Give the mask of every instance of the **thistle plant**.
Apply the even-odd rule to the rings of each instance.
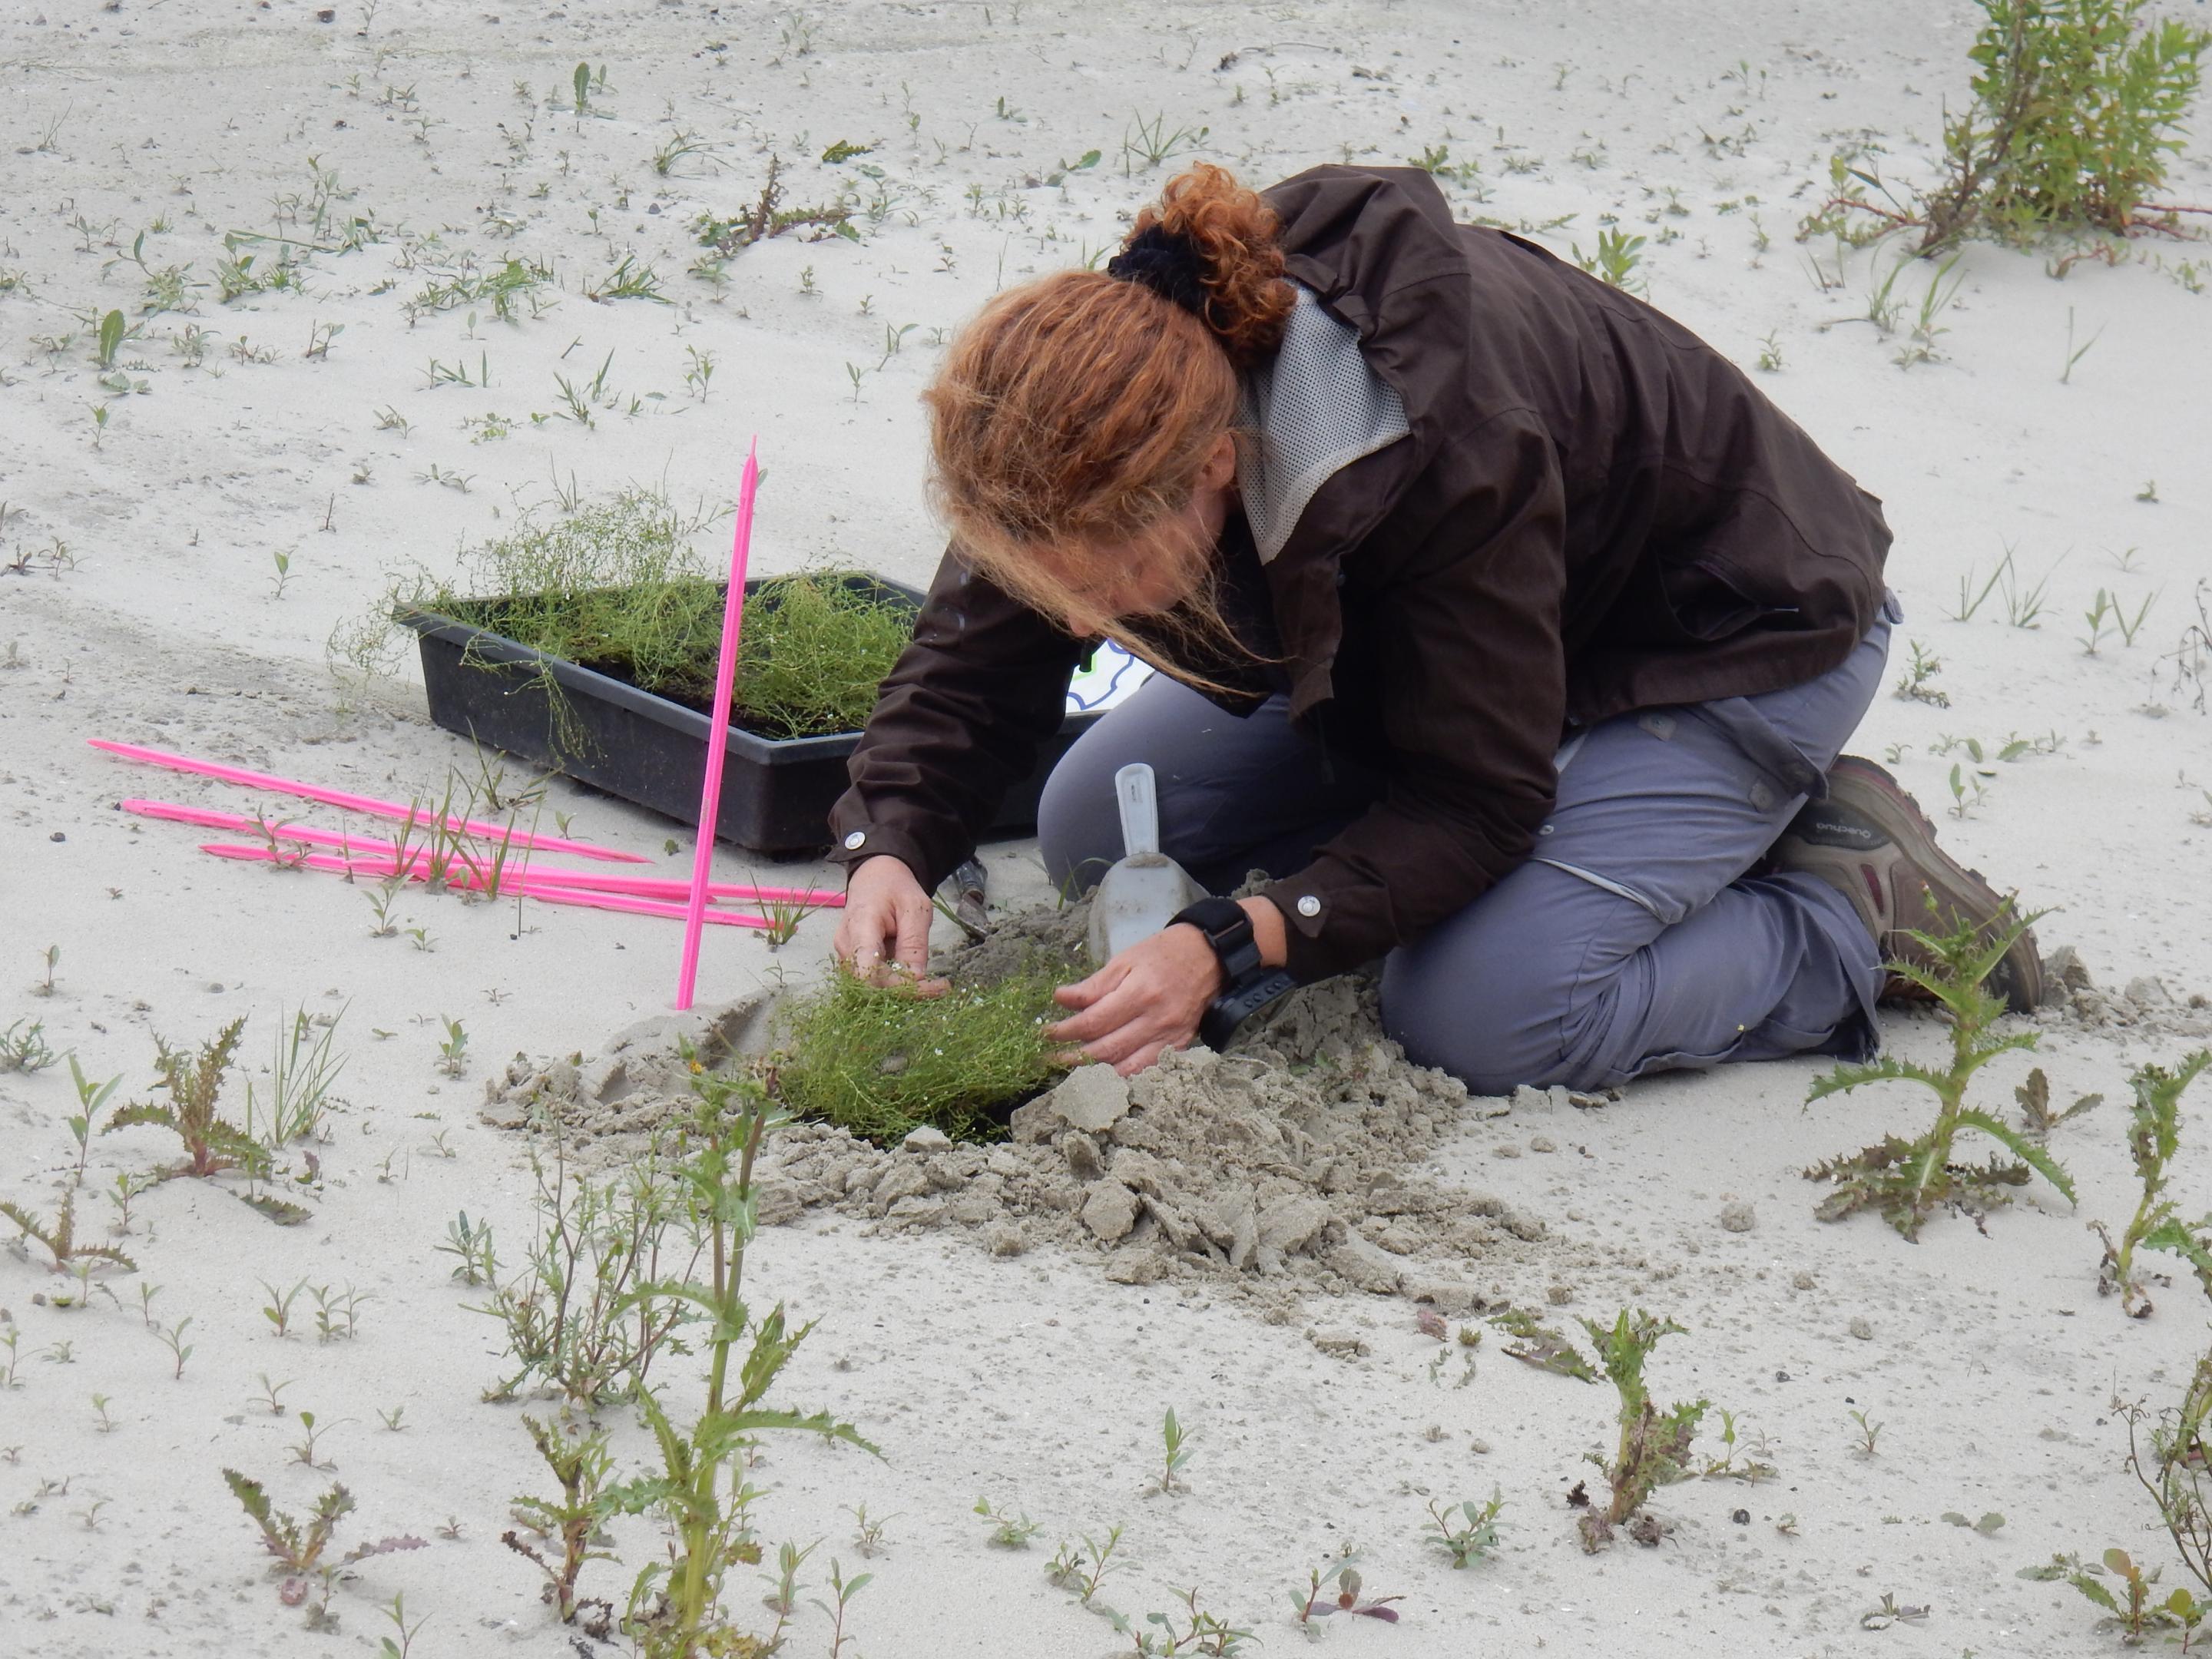
[[[658,1395],[640,1385],[636,1399],[660,1454],[660,1469],[611,1490],[605,1506],[612,1513],[662,1512],[677,1533],[672,1559],[646,1566],[632,1585],[624,1626],[648,1659],[684,1659],[744,1651],[722,1605],[725,1576],[734,1561],[760,1557],[748,1519],[753,1492],[743,1481],[743,1456],[763,1431],[795,1430],[876,1451],[854,1427],[828,1414],[770,1407],[765,1398],[812,1325],[790,1329],[781,1304],[757,1318],[743,1299],[743,1268],[755,1228],[755,1167],[762,1144],[790,1115],[772,1097],[773,1078],[708,1073],[689,1054],[696,1104],[675,1176],[692,1222],[707,1244],[707,1276],[638,1284],[627,1301],[642,1310],[672,1304],[694,1309],[708,1321],[708,1378],[703,1407],[688,1428],[680,1428]]]
[[[54,1218],[50,1222],[42,1221],[15,1203],[0,1200],[0,1214],[18,1227],[21,1239],[34,1239],[47,1249],[54,1271],[86,1271],[94,1263],[102,1263],[135,1272],[137,1266],[132,1259],[112,1246],[84,1243],[76,1238],[74,1209],[77,1182],[72,1181],[65,1186]]]
[[[577,1578],[586,1561],[616,1559],[611,1552],[592,1547],[602,1522],[601,1495],[612,1466],[605,1430],[568,1430],[526,1414],[522,1419],[535,1447],[561,1489],[558,1499],[518,1495],[510,1511],[517,1522],[538,1540],[533,1544],[512,1528],[501,1534],[502,1544],[535,1564],[546,1578],[541,1599],[555,1607],[562,1623],[574,1623],[580,1603],[576,1593]]]
[[[2154,1308],[2136,1271],[2135,1251],[2140,1247],[2171,1251],[2186,1261],[2212,1296],[2212,1212],[2194,1223],[2183,1221],[2174,1200],[2165,1195],[2168,1166],[2179,1146],[2179,1098],[2191,1082],[2212,1065],[2212,1050],[2201,1049],[2189,1055],[2172,1072],[2150,1063],[2138,1067],[2129,1079],[2135,1097],[2127,1137],[2130,1153],[2143,1188],[2137,1208],[2116,1244],[2103,1222],[2089,1223],[2105,1246],[2099,1274],[2100,1294],[2120,1293],[2123,1310],[2136,1319],[2148,1316]]]
[[[263,1484],[228,1467],[222,1471],[225,1481],[259,1531],[264,1547],[275,1559],[271,1569],[289,1574],[282,1595],[288,1605],[297,1605],[308,1593],[307,1577],[312,1574],[321,1581],[325,1608],[331,1590],[351,1565],[374,1556],[428,1547],[425,1540],[408,1534],[362,1542],[333,1562],[325,1559],[338,1522],[356,1509],[356,1501],[343,1484],[334,1484],[321,1495],[304,1521],[275,1509]]]
[[[1610,1502],[1601,1513],[1593,1509],[1578,1522],[1586,1550],[1594,1551],[1612,1538],[1613,1527],[1632,1521],[1656,1487],[1687,1476],[1689,1447],[1709,1403],[1705,1399],[1678,1403],[1662,1413],[1652,1403],[1644,1380],[1644,1364],[1661,1337],[1686,1331],[1670,1319],[1656,1319],[1643,1310],[1623,1309],[1610,1328],[1584,1317],[1582,1323],[1595,1346],[1601,1369],[1614,1384],[1620,1398],[1618,1443],[1611,1462],[1591,1452],[1585,1458],[1603,1471],[1611,1492]],[[1647,1522],[1632,1531],[1640,1542],[1656,1544],[1660,1534],[1656,1523]]]
[[[169,1103],[132,1103],[117,1109],[102,1127],[102,1133],[141,1123],[172,1128],[185,1144],[187,1160],[173,1173],[207,1177],[234,1168],[255,1177],[267,1175],[270,1162],[267,1150],[244,1130],[222,1118],[219,1098],[224,1073],[233,1060],[245,1022],[243,1017],[233,1021],[195,1054],[173,1048],[157,1036],[156,1068],[161,1077],[154,1087],[167,1091]]]
[[[1831,1158],[1804,1171],[1808,1179],[1828,1182],[1835,1189],[1816,1208],[1820,1218],[1838,1221],[1862,1209],[1876,1209],[1905,1239],[1916,1241],[1921,1227],[1938,1206],[1948,1204],[1974,1217],[2009,1200],[2007,1188],[2025,1185],[2032,1173],[2039,1174],[2072,1203],[2075,1195],[2069,1176],[2048,1151],[1992,1113],[1965,1103],[1966,1088],[1980,1068],[2005,1053],[2036,1048],[2038,1033],[1990,1034],[2004,1006],[1984,989],[1984,983],[2006,952],[2038,917],[2016,915],[2008,902],[1995,920],[1983,927],[1964,921],[1949,933],[1909,932],[1932,959],[1928,964],[1897,960],[1887,968],[1929,993],[1951,1030],[1952,1052],[1948,1066],[1942,1070],[1887,1054],[1870,1062],[1840,1066],[1813,1085],[1807,1103],[1883,1080],[1917,1082],[1938,1097],[1939,1115],[1927,1131],[1910,1141],[1893,1134],[1858,1152]],[[2021,1162],[1960,1165],[1953,1161],[1954,1141],[1961,1129],[1972,1129],[1999,1143]]]

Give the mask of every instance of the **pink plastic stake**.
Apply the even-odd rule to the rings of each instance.
[[[241,861],[281,862],[289,867],[308,868],[337,873],[381,876],[402,873],[420,880],[428,875],[428,860],[414,858],[403,873],[393,859],[359,859],[314,854],[286,854],[261,845],[203,843],[200,850],[222,858]],[[689,919],[686,906],[576,889],[538,886],[509,878],[501,881],[501,893],[517,893],[542,902],[672,919]],[[709,908],[702,919],[715,924],[765,929],[772,925],[767,917]]]
[[[715,831],[742,621],[742,609],[758,473],[756,435],[742,475],[723,623],[714,698],[709,710],[709,731],[692,878],[674,1008],[681,1012],[692,1007]]]
[[[96,738],[88,740],[91,745],[128,759],[250,787],[283,793],[378,817],[429,823],[430,818],[418,808],[131,744]],[[471,820],[445,820],[446,827],[520,846],[611,861],[646,863],[651,860],[643,855],[558,837],[528,835],[501,825]]]
[[[138,799],[119,800],[118,809],[142,816],[246,834],[265,833],[274,838],[392,860],[398,854],[394,842],[291,823],[277,824],[221,811]],[[582,870],[570,870],[533,864],[504,872],[501,884],[510,887],[519,882],[599,890],[669,900],[687,900],[691,886],[688,881]],[[763,887],[750,884],[711,884],[710,897],[761,902],[787,902],[817,908],[842,908],[845,895],[829,890]]]

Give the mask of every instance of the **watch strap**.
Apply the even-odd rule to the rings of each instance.
[[[1233,981],[1212,1000],[1200,1021],[1199,1034],[1201,1042],[1217,1053],[1224,1052],[1243,1023],[1298,984],[1296,979],[1285,969],[1256,968]]]
[[[1260,966],[1259,951],[1249,917],[1242,906],[1229,899],[1207,897],[1184,908],[1170,919],[1169,925],[1185,924],[1197,927],[1220,963],[1225,989]]]

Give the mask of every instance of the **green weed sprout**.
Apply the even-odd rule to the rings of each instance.
[[[1141,1630],[1123,1615],[1108,1611],[1117,1632],[1133,1641],[1135,1659],[1177,1659],[1181,1656],[1233,1656],[1243,1653],[1253,1637],[1250,1630],[1236,1626],[1200,1606],[1198,1591],[1194,1587],[1182,1592],[1183,1613],[1151,1612],[1143,1616],[1149,1630]]]
[[[1494,1488],[1492,1498],[1480,1505],[1471,1500],[1453,1505],[1432,1499],[1428,1507],[1431,1522],[1425,1531],[1427,1541],[1446,1551],[1455,1570],[1486,1559],[1499,1540],[1498,1515],[1506,1503],[1500,1490]]]
[[[260,1532],[263,1547],[275,1559],[275,1566],[298,1578],[311,1572],[321,1574],[327,1581],[337,1571],[376,1555],[428,1547],[426,1540],[414,1535],[398,1535],[359,1544],[331,1565],[323,1560],[338,1522],[357,1507],[346,1486],[336,1483],[320,1496],[304,1522],[274,1508],[262,1483],[228,1467],[222,1471],[225,1481]]]
[[[720,1606],[728,1566],[746,1555],[758,1559],[748,1518],[752,1493],[743,1483],[742,1455],[765,1431],[797,1431],[876,1451],[849,1423],[764,1404],[765,1397],[812,1326],[788,1329],[781,1304],[757,1319],[742,1299],[742,1269],[755,1231],[754,1171],[759,1149],[769,1134],[791,1119],[761,1078],[709,1073],[689,1054],[696,1103],[677,1179],[711,1259],[708,1277],[641,1282],[629,1300],[642,1308],[671,1303],[696,1310],[710,1323],[705,1340],[710,1367],[704,1407],[688,1429],[679,1429],[658,1396],[641,1387],[636,1398],[659,1451],[661,1471],[630,1480],[606,1493],[606,1510],[632,1515],[656,1510],[669,1516],[677,1535],[671,1561],[647,1565],[633,1583],[625,1626],[648,1659],[686,1659],[744,1650]],[[643,1612],[663,1579],[662,1608]]]
[[[1294,1589],[1290,1593],[1296,1617],[1301,1626],[1339,1613],[1390,1623],[1398,1623],[1401,1614],[1389,1604],[1404,1599],[1401,1595],[1363,1599],[1363,1577],[1357,1567],[1358,1557],[1347,1549],[1346,1553],[1328,1558],[1323,1565],[1310,1569],[1308,1588],[1303,1592]]]
[[[994,1506],[986,1497],[978,1497],[973,1510],[991,1523],[992,1529],[986,1540],[991,1547],[1007,1549],[1024,1549],[1042,1526],[1024,1514],[1017,1515],[1010,1509]]]
[[[102,1127],[102,1133],[142,1123],[171,1128],[184,1141],[188,1158],[174,1173],[207,1177],[234,1168],[256,1177],[268,1174],[269,1152],[249,1134],[221,1117],[219,1099],[223,1074],[233,1060],[246,1019],[240,1016],[192,1054],[156,1039],[158,1081],[154,1086],[169,1092],[167,1105],[134,1102],[114,1111]]]
[[[599,1182],[573,1171],[557,1157],[550,1170],[533,1158],[539,1226],[521,1272],[498,1284],[486,1225],[450,1233],[454,1254],[475,1249],[474,1271],[495,1285],[489,1301],[471,1309],[501,1320],[517,1370],[486,1391],[487,1399],[508,1399],[528,1381],[555,1389],[571,1404],[591,1408],[645,1388],[654,1359],[675,1327],[697,1313],[680,1299],[641,1297],[641,1287],[694,1273],[702,1250],[698,1244],[674,1245],[684,1208],[657,1156]]]
[[[2180,1403],[2153,1420],[2139,1403],[2126,1410],[2130,1449],[2127,1465],[2152,1499],[2187,1571],[2196,1579],[2204,1592],[2195,1603],[2199,1618],[2212,1606],[2212,1353],[2198,1360]]]
[[[1936,1094],[1941,1105],[1935,1124],[1912,1141],[1892,1135],[1859,1152],[1832,1158],[1806,1170],[1807,1179],[1828,1182],[1836,1188],[1816,1208],[1820,1219],[1839,1220],[1865,1208],[1876,1209],[1905,1238],[1916,1242],[1921,1227],[1938,1206],[1949,1204],[1975,1217],[2008,1200],[2008,1188],[2021,1186],[2038,1172],[2072,1203],[2075,1196],[2069,1173],[2045,1149],[1990,1112],[1965,1104],[1966,1089],[1978,1069],[2003,1054],[2035,1048],[2039,1034],[1987,1035],[2004,1006],[1983,989],[1984,981],[2037,916],[2019,917],[2008,904],[1986,927],[1963,921],[1949,933],[1909,933],[1935,958],[1931,966],[1897,960],[1888,969],[1933,996],[1952,1031],[1952,1057],[1944,1071],[1887,1054],[1871,1062],[1840,1066],[1813,1085],[1807,1103],[1883,1080],[1918,1082]],[[1953,1142],[1960,1129],[1978,1130],[2014,1154],[2021,1162],[1960,1166],[1953,1162]]]
[[[609,1552],[592,1547],[601,1523],[601,1493],[612,1465],[605,1429],[566,1431],[557,1423],[549,1423],[526,1414],[522,1419],[535,1447],[561,1489],[557,1500],[521,1495],[513,1500],[513,1518],[538,1540],[533,1545],[512,1528],[501,1535],[503,1545],[536,1565],[546,1578],[541,1599],[555,1607],[562,1624],[574,1623],[580,1603],[576,1593],[577,1579],[586,1562],[617,1559]],[[557,1549],[557,1562],[550,1555]]]
[[[136,1262],[114,1247],[82,1243],[76,1238],[74,1210],[76,1183],[73,1181],[64,1188],[55,1218],[50,1223],[42,1222],[15,1202],[0,1201],[0,1214],[17,1226],[23,1239],[35,1239],[48,1249],[54,1271],[84,1270],[97,1261],[130,1271],[137,1271]]]
[[[1101,1540],[1086,1534],[1081,1535],[1080,1547],[1063,1540],[1045,1568],[1049,1582],[1074,1594],[1081,1603],[1089,1607],[1107,1576],[1133,1565],[1125,1557],[1116,1558],[1125,1527],[1118,1522]]]
[[[1176,1413],[1171,1407],[1166,1411],[1163,1423],[1164,1462],[1158,1490],[1164,1494],[1181,1489],[1178,1475],[1191,1456],[1189,1443],[1192,1437],[1180,1425]]]
[[[2110,1615],[2105,1623],[2120,1632],[2125,1643],[2133,1646],[2154,1630],[2179,1628],[2191,1633],[2212,1610],[2212,1605],[2193,1597],[2186,1588],[2178,1588],[2162,1601],[2154,1600],[2154,1587],[2161,1574],[2156,1567],[2145,1573],[2124,1550],[2112,1547],[2104,1553],[2101,1568],[2082,1563],[2067,1575],[2067,1582]],[[2117,1595],[2094,1574],[2109,1573],[2120,1581],[2123,1594]]]
[[[1641,1310],[1623,1309],[1609,1328],[1585,1317],[1581,1322],[1595,1346],[1601,1367],[1615,1385],[1620,1398],[1618,1443],[1610,1464],[1593,1452],[1585,1457],[1604,1473],[1611,1490],[1610,1503],[1602,1513],[1591,1510],[1578,1522],[1586,1550],[1594,1552],[1612,1538],[1613,1527],[1633,1521],[1656,1487],[1686,1477],[1689,1447],[1709,1403],[1704,1399],[1676,1404],[1662,1414],[1652,1403],[1644,1381],[1644,1367],[1651,1351],[1662,1336],[1685,1331],[1670,1319],[1656,1319]],[[1644,1544],[1656,1544],[1662,1534],[1656,1522],[1645,1516],[1632,1527],[1632,1535]]]
[[[0,1034],[0,1074],[12,1072],[33,1073],[50,1067],[61,1058],[44,1040],[42,1022],[18,1019]]]
[[[1051,994],[1071,976],[1066,964],[1042,957],[994,986],[954,988],[932,997],[913,986],[876,987],[849,973],[837,973],[787,1015],[779,1062],[782,1098],[800,1115],[822,1118],[879,1144],[893,1144],[921,1125],[932,1125],[956,1138],[971,1137],[988,1129],[989,1110],[1035,1092],[1060,1071],[1043,1036],[1044,1025],[1064,1016]]]
[[[2100,1294],[2120,1293],[2124,1312],[2138,1318],[2148,1316],[2154,1307],[2135,1271],[2134,1254],[2138,1246],[2170,1251],[2185,1258],[2212,1296],[2212,1213],[2194,1223],[2184,1223],[2172,1200],[2164,1195],[2168,1165],[2179,1146],[2179,1097],[2191,1081],[2212,1065],[2212,1050],[2199,1050],[2186,1057],[2173,1072],[2149,1063],[2137,1068],[2129,1079],[2136,1097],[2127,1137],[2130,1155],[2143,1187],[2137,1209],[2116,1245],[2102,1221],[2088,1224],[2104,1243],[2099,1276]]]

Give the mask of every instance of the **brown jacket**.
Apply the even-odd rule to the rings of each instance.
[[[1522,862],[1554,801],[1554,753],[1565,730],[1631,709],[1760,693],[1805,682],[1838,666],[1876,617],[1889,536],[1878,505],[1722,356],[1656,311],[1510,234],[1458,224],[1424,172],[1325,166],[1273,188],[1289,272],[1357,332],[1367,362],[1403,398],[1409,435],[1340,470],[1313,497],[1267,573],[1296,722],[1332,747],[1382,759],[1385,793],[1300,872],[1265,890],[1285,915],[1291,972],[1308,981],[1372,961],[1458,910]],[[850,762],[851,787],[830,815],[841,861],[892,854],[932,888],[967,854],[1004,790],[1058,724],[1081,644],[946,555],[915,632]]]

